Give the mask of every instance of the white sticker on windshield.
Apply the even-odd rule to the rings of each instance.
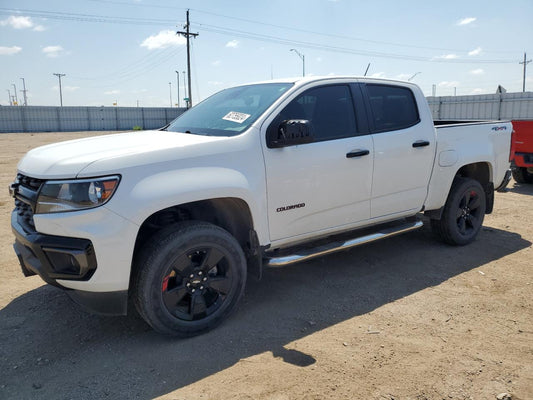
[[[248,114],[238,112],[230,111],[229,113],[225,115],[222,119],[238,123],[242,123],[251,116]]]

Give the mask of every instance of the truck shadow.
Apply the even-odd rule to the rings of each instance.
[[[522,184],[514,182],[514,184],[512,187],[508,187],[507,190],[514,193],[524,194],[529,195],[533,195],[533,184],[526,184],[528,183]]]
[[[249,281],[241,308],[220,327],[204,335],[188,339],[173,339],[156,334],[136,315],[113,318],[85,314],[58,289],[48,286],[40,287],[17,298],[0,311],[0,366],[3,375],[0,390],[0,398],[129,398],[150,399],[171,392],[224,370],[246,358],[268,352],[288,363],[304,368],[315,363],[315,356],[284,347],[289,343],[339,323],[367,313],[379,307],[429,287],[435,286],[455,276],[528,247],[532,244],[517,234],[493,228],[484,228],[476,242],[466,247],[449,247],[434,240],[428,228],[424,227],[418,231],[290,267],[266,270],[262,282]]]

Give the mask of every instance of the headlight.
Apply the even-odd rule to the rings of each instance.
[[[39,193],[36,210],[36,214],[60,212],[73,211],[87,209],[97,207],[103,205],[111,198],[117,187],[120,179],[119,175],[99,178],[62,181],[47,181],[42,187]]]

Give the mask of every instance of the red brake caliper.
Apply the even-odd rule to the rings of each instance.
[[[163,279],[162,288],[162,292],[163,292],[167,291],[169,278],[170,278],[170,274],[169,276],[167,276]]]

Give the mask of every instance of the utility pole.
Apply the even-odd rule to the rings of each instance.
[[[533,61],[531,59],[526,61],[526,53],[524,53],[524,58],[522,62],[519,62],[519,64],[523,64],[523,92],[525,92],[526,71],[526,65]]]
[[[23,93],[24,99],[24,106],[27,106],[27,97],[26,93],[27,91],[25,85],[25,79],[23,78],[19,78],[22,80],[23,84],[23,90],[20,91]]]
[[[18,105],[19,105],[17,93],[17,90],[15,84],[12,84],[13,88],[14,88],[14,92],[15,104]]]
[[[191,80],[190,57],[190,37],[196,37],[200,34],[196,33],[190,33],[189,10],[187,10],[186,15],[186,24],[184,27],[185,31],[178,31],[177,34],[180,34],[186,37],[187,43],[187,61],[188,83],[188,96],[189,101],[187,103],[187,108],[192,107],[192,101]]]
[[[170,103],[170,107],[172,107],[172,95],[171,82],[169,82],[169,89]]]
[[[11,106],[13,105],[12,102],[11,97],[12,99],[11,94],[9,89],[7,89],[9,101],[9,105]]]
[[[301,54],[298,50],[294,49],[290,49],[290,51],[293,51],[301,58],[302,62],[302,76],[305,77],[305,55]]]
[[[177,78],[177,105],[178,109],[180,107],[180,103],[179,82],[179,71],[176,70]]]
[[[55,73],[52,74],[56,76],[57,76],[59,80],[59,84],[60,100],[60,104],[61,108],[63,106],[62,97],[62,90],[61,81],[61,77],[66,76],[65,74]]]

